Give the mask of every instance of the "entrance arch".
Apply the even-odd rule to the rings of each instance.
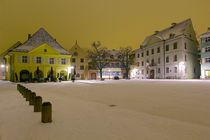
[[[60,78],[62,78],[62,80],[67,80],[68,73],[66,72],[68,71],[62,70],[60,72]]]
[[[29,81],[30,74],[28,70],[22,70],[20,73],[20,82],[24,82]]]

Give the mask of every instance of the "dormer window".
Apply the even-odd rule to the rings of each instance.
[[[169,38],[174,38],[175,36],[175,34],[174,33],[170,33],[169,36]]]
[[[44,52],[47,52],[47,49],[44,49]]]

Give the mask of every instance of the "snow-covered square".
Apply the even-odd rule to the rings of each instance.
[[[4,81],[0,81],[0,140],[210,140],[210,81],[194,80],[108,80],[103,81],[78,81],[74,82],[36,83],[21,84],[35,92],[43,98],[43,101],[48,101],[52,103],[52,116],[53,122],[45,124],[41,122],[41,113],[34,113],[33,109],[17,90],[17,83],[13,83]]]

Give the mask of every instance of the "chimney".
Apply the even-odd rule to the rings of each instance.
[[[171,24],[172,29],[175,25],[176,26],[177,23],[171,23]]]
[[[159,31],[155,31],[154,33],[155,35],[159,33]]]
[[[28,34],[28,39],[32,38],[31,37],[31,34]]]

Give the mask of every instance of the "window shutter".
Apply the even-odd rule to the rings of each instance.
[[[28,58],[27,62],[30,63],[30,56],[27,56],[27,60]]]
[[[69,64],[69,60],[70,59],[66,58],[66,64]]]
[[[22,59],[22,56],[18,56],[18,63],[21,63]]]
[[[56,64],[56,58],[54,58],[54,64]]]
[[[36,63],[36,57],[33,57],[33,63]]]
[[[58,64],[61,64],[61,60],[62,59],[58,58]]]
[[[46,64],[49,64],[49,59],[51,58],[46,58]]]

